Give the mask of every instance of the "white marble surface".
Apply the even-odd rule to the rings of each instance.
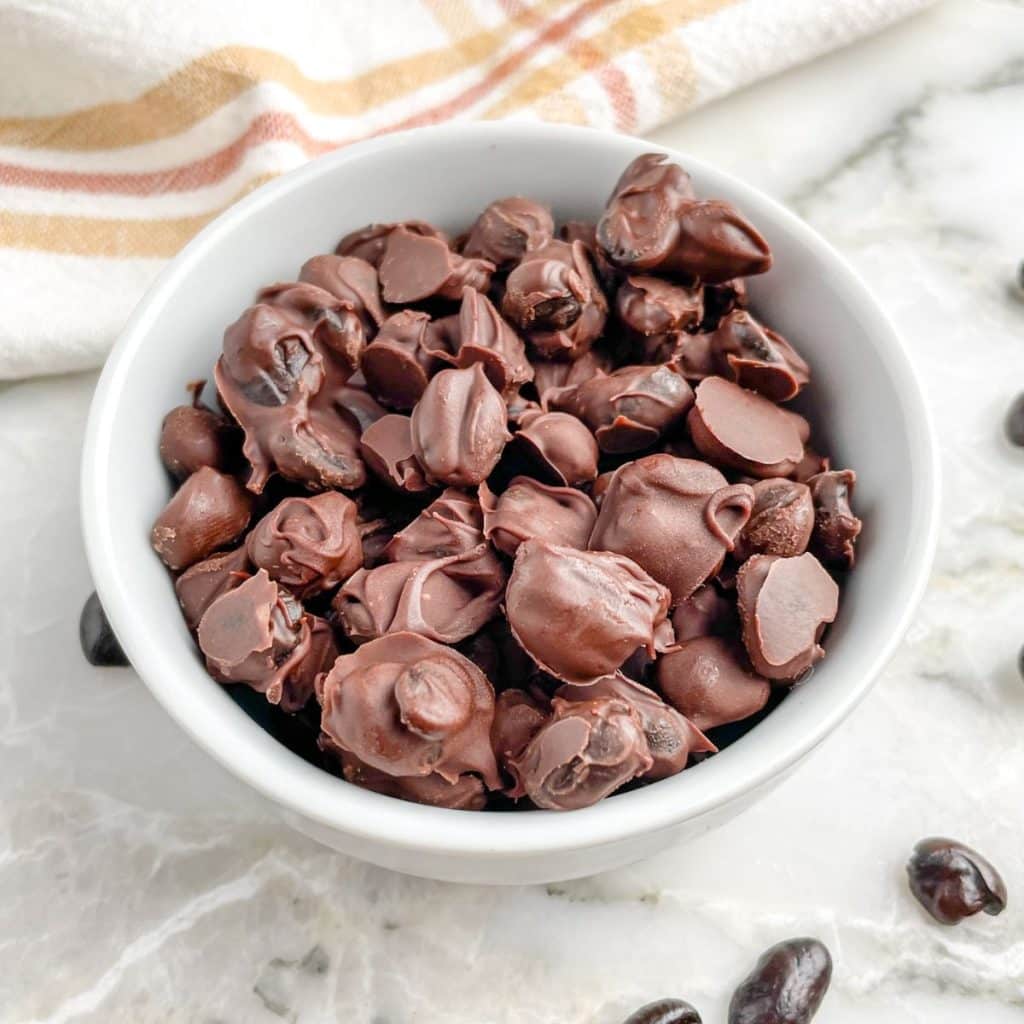
[[[617,1024],[633,1006],[659,995],[680,994],[700,1006],[707,1024],[724,1021],[729,991],[764,946],[790,934],[815,933],[834,951],[836,979],[818,1020],[832,1024],[1008,1024],[1024,1014],[1024,686],[1014,666],[1024,617],[1024,457],[1002,444],[999,419],[1024,380],[1024,305],[1006,289],[1024,245],[1024,5],[1006,0],[957,0],[867,42],[716,105],[658,134],[658,139],[716,161],[789,202],[851,257],[902,329],[923,376],[941,437],[945,475],[944,527],[936,572],[912,633],[871,697],[798,773],[753,810],[714,834],[626,871],[546,889],[473,889],[403,878],[344,859],[281,827],[252,794],[190,745],[129,670],[91,670],[81,661],[75,636],[78,610],[90,587],[76,521],[77,460],[93,376],[24,383],[0,392],[0,580],[0,935],[1,1021],[406,1024]],[[938,831],[975,843],[1003,868],[1012,896],[1007,912],[947,931],[929,922],[906,894],[901,865],[916,838]]]

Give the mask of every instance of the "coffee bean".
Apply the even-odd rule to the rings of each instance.
[[[976,851],[954,840],[936,837],[921,840],[916,846],[907,866],[909,885],[914,896],[934,919],[944,924],[953,925],[981,911],[994,916],[1002,912],[1007,903],[1007,893],[1004,881],[993,865]]]
[[[1016,446],[1024,447],[1024,393],[1018,395],[1008,409],[1004,422],[1005,434],[1010,443]]]
[[[831,981],[832,963],[828,949],[818,940],[811,938],[796,938],[781,942],[767,950],[759,959],[754,969],[735,991],[729,1006],[728,1024],[808,1024],[817,1012]]]
[[[97,594],[94,591],[86,601],[81,612],[79,626],[80,642],[83,654],[89,663],[96,666],[127,666],[129,663],[111,628]]]
[[[700,1015],[692,1005],[682,1000],[673,998],[664,998],[645,1005],[629,1016],[623,1024],[703,1024]]]

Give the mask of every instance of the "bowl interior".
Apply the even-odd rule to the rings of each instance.
[[[724,174],[681,156],[701,195],[732,200],[766,236],[775,254],[775,268],[750,284],[754,306],[769,324],[787,336],[810,362],[813,376],[803,404],[835,466],[857,469],[857,508],[865,523],[858,567],[845,591],[840,616],[828,639],[829,655],[806,685],[799,687],[763,722],[732,747],[682,775],[571,814],[472,815],[409,805],[356,789],[306,764],[261,731],[204,672],[179,611],[169,576],[148,545],[150,526],[169,496],[168,481],[156,452],[162,414],[185,399],[185,382],[210,375],[223,332],[265,283],[293,279],[305,258],[332,250],[341,234],[372,221],[421,218],[458,232],[489,200],[519,193],[551,203],[558,220],[596,218],[614,181],[630,158],[657,147],[629,138],[555,126],[492,124],[424,130],[378,140],[324,158],[260,190],[207,228],[164,273],[133,317],[106,366],[90,419],[83,470],[83,517],[90,560],[99,593],[132,662],[160,700],[208,751],[273,798],[321,822],[395,843],[487,852],[588,845],[671,824],[725,801],[780,771],[817,743],[856,704],[897,642],[925,578],[934,537],[935,470],[926,414],[903,349],[853,272],[808,228],[778,205]]]

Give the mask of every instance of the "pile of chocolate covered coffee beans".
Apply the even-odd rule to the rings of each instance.
[[[315,716],[320,763],[356,785],[408,800],[459,809],[585,807],[621,789],[666,778],[706,757],[804,677],[824,655],[821,635],[834,618],[861,524],[849,506],[855,478],[812,446],[809,422],[785,405],[809,383],[811,370],[791,344],[749,312],[744,277],[768,272],[772,259],[766,240],[726,201],[696,198],[686,171],[659,155],[644,155],[626,167],[597,223],[556,223],[545,205],[519,196],[496,200],[457,239],[422,221],[370,225],[344,237],[333,254],[312,256],[292,282],[267,286],[225,333],[210,407],[195,384],[192,402],[170,411],[162,427],[160,454],[179,486],[153,528],[152,545],[172,572],[183,613],[214,680],[254,689],[281,713]]]

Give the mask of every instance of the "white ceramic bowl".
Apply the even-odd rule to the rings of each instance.
[[[864,696],[899,641],[925,584],[935,543],[938,499],[934,443],[921,393],[899,338],[855,273],[818,235],[788,211],[749,186],[688,156],[670,153],[691,172],[699,194],[732,200],[768,239],[776,258],[773,271],[750,282],[753,305],[809,359],[814,374],[805,405],[820,439],[839,466],[858,470],[857,509],[865,521],[857,569],[843,595],[839,620],[828,636],[828,656],[807,684],[796,689],[766,720],[722,753],[670,779],[575,812],[469,813],[418,806],[364,791],[309,765],[265,733],[205,672],[180,614],[169,575],[148,545],[151,525],[170,493],[156,448],[162,415],[183,399],[185,382],[210,375],[225,325],[233,321],[263,283],[292,279],[309,255],[331,251],[341,234],[369,222],[419,217],[459,231],[493,198],[520,193],[552,204],[557,220],[596,218],[618,174],[635,155],[657,148],[634,138],[569,127],[519,123],[483,123],[424,129],[371,141],[328,155],[258,190],[209,225],[170,264],[136,310],[108,360],[92,403],[83,458],[82,511],[87,553],[98,593],[129,659],[156,697],[202,748],[278,806],[287,823],[341,851],[397,870],[446,880],[503,883],[550,881],[591,874],[636,860],[723,822],[757,799],[835,728]]]

